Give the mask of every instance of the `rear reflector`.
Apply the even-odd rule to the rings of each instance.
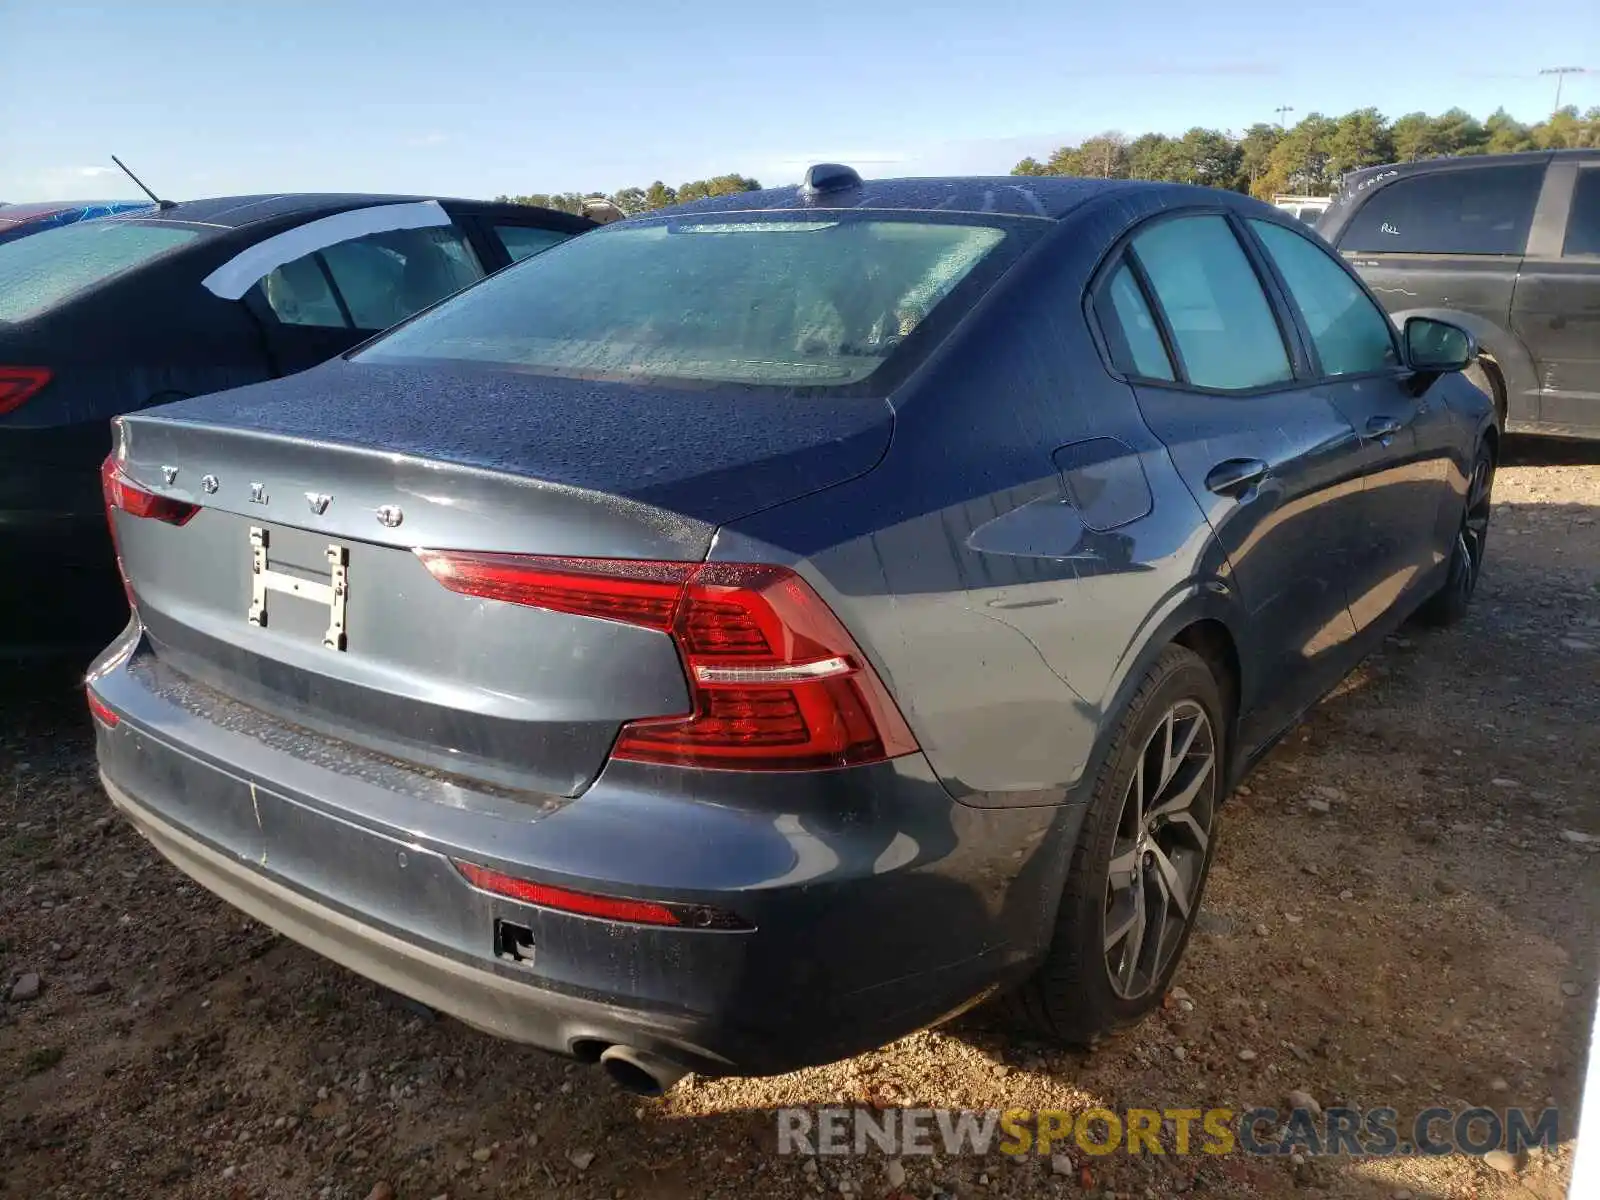
[[[115,728],[119,723],[120,717],[111,709],[90,689],[86,688],[87,705],[92,716],[108,728]]]
[[[47,367],[0,366],[0,416],[13,411],[45,387],[52,379],[52,372]]]
[[[155,494],[144,489],[123,474],[113,455],[108,455],[102,465],[101,474],[103,493],[108,512],[114,509],[135,517],[152,519],[181,527],[200,510],[199,506]]]
[[[466,594],[661,630],[673,636],[687,669],[692,708],[688,714],[634,721],[623,726],[612,756],[635,761],[746,770],[824,769],[879,761],[916,751],[918,745],[888,691],[852,637],[813,589],[790,568],[766,564],[649,562],[417,550],[420,560],[445,587]]]
[[[580,892],[510,876],[489,868],[452,858],[452,863],[466,880],[479,889],[527,904],[581,915],[626,922],[697,929],[749,929],[749,924],[734,915],[708,906],[635,900]]]

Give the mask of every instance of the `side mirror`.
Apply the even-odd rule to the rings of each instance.
[[[1479,348],[1475,338],[1467,329],[1448,322],[1426,317],[1411,317],[1405,321],[1403,336],[1407,365],[1414,371],[1435,376],[1446,373],[1464,370],[1478,358]]]

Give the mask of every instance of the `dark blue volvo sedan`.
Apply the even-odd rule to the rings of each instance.
[[[624,1086],[656,1092],[685,1072],[772,1072],[859,1052],[1005,991],[1018,1017],[1058,1040],[1084,1043],[1156,1006],[1175,973],[1201,901],[1225,793],[1282,732],[1406,616],[1461,617],[1482,567],[1497,435],[1488,400],[1458,376],[1477,350],[1459,328],[1422,318],[1397,331],[1356,276],[1293,217],[1234,194],[1171,185],[1044,178],[874,181],[825,165],[798,187],[728,197],[608,226],[492,276],[345,356],[297,376],[122,416],[102,478],[134,618],[89,675],[103,777],[113,801],[180,869],[255,917],[363,974],[493,1033],[601,1063]]]

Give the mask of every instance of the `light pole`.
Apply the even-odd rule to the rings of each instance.
[[[1286,127],[1285,118],[1286,115],[1296,110],[1291,106],[1285,105],[1281,105],[1273,110],[1278,119],[1278,124],[1280,131],[1285,131]]]
[[[1562,87],[1566,75],[1588,73],[1585,67],[1571,66],[1542,69],[1538,72],[1542,76],[1555,76],[1557,80],[1555,98],[1555,104],[1552,112],[1560,112]]]

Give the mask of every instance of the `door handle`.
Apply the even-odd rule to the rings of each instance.
[[[1252,489],[1270,473],[1268,463],[1258,459],[1239,458],[1227,460],[1214,466],[1206,477],[1205,483],[1208,490],[1219,495],[1238,497]]]
[[[1400,432],[1403,424],[1396,418],[1384,415],[1371,417],[1366,425],[1366,437],[1376,439],[1389,438]]]

